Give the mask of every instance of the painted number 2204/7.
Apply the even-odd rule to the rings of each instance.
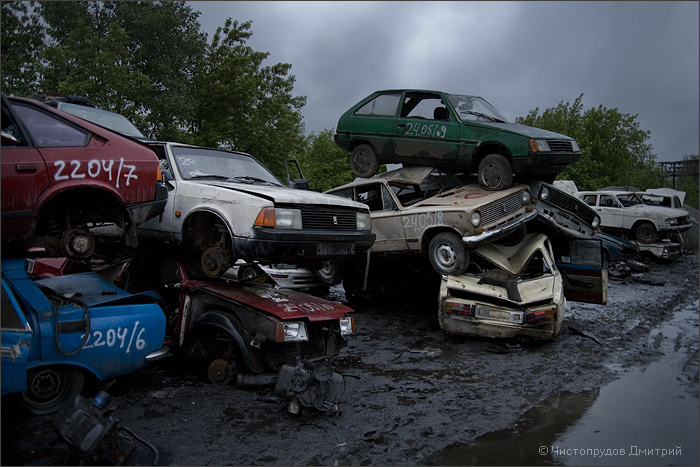
[[[414,214],[410,216],[402,216],[403,228],[407,231],[412,230],[416,232],[425,228],[443,224],[443,212],[438,211],[419,214]]]
[[[133,344],[136,350],[143,350],[146,345],[146,341],[140,337],[146,329],[143,327],[139,328],[139,321],[136,321],[132,327],[125,327],[111,328],[105,331],[100,330],[96,330],[91,333],[83,349],[97,348],[103,346],[113,347],[118,345],[120,349],[125,349],[125,353],[129,354]],[[86,335],[82,334],[81,339]]]

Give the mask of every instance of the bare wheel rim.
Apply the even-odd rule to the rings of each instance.
[[[484,184],[488,186],[493,187],[498,186],[502,182],[504,174],[503,173],[502,167],[498,164],[491,162],[485,166],[481,177]]]
[[[454,267],[456,260],[456,255],[454,249],[450,245],[446,244],[440,244],[436,249],[435,254],[435,258],[436,262],[444,269],[448,270]]]

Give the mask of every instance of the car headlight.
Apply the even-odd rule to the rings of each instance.
[[[528,205],[531,201],[531,195],[529,191],[527,190],[525,190],[522,194],[522,201],[523,205]]]
[[[600,225],[600,217],[596,215],[593,220],[591,224],[594,229],[598,228]]]
[[[266,227],[301,230],[303,227],[301,212],[299,209],[276,208],[272,207],[265,207],[260,212],[255,220],[254,225],[258,227]]]
[[[550,148],[546,140],[537,140],[529,139],[528,141],[531,152],[550,152]]]
[[[284,339],[285,342],[303,342],[308,341],[308,335],[305,323],[301,322],[289,322],[289,323],[283,323]]]
[[[474,227],[478,227],[481,223],[481,215],[479,211],[476,211],[471,214],[471,222]]]
[[[667,224],[672,225],[679,225],[678,218],[666,218],[665,221]]]
[[[342,336],[356,333],[356,328],[354,318],[349,317],[339,319],[340,327],[340,332]]]
[[[574,152],[580,152],[580,149],[576,141],[572,140],[571,143],[573,153]]]
[[[550,192],[548,188],[544,186],[543,186],[540,192],[540,197],[542,200],[546,200],[549,198]]]
[[[371,220],[369,212],[357,212],[357,230],[364,231],[371,230]]]

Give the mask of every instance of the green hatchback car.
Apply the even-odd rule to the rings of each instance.
[[[487,190],[501,190],[511,186],[514,174],[551,183],[560,172],[580,158],[580,150],[574,138],[549,131],[510,122],[483,98],[428,90],[385,90],[375,92],[354,105],[340,117],[335,136],[337,146],[350,153],[349,158],[353,171],[358,177],[367,178],[376,174],[379,166],[385,163],[401,163],[405,165],[426,165],[470,171],[477,174],[480,185]]]

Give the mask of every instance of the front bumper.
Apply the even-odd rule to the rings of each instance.
[[[164,346],[158,350],[154,351],[150,353],[145,356],[145,362],[149,363],[157,361],[164,359],[169,356],[169,348]]]
[[[483,243],[488,243],[506,236],[515,231],[523,225],[537,217],[537,211],[533,210],[505,224],[493,228],[478,235],[466,236],[462,238],[463,242],[468,246],[473,247]]]
[[[658,232],[677,232],[682,233],[690,230],[693,226],[692,222],[687,224],[679,225],[674,226],[666,224],[661,225],[657,225]]]
[[[298,264],[316,260],[322,260],[343,257],[349,258],[367,251],[374,243],[376,236],[370,231],[364,231],[340,233],[336,231],[283,230],[260,228],[253,228],[249,238],[234,237],[234,248],[235,256],[243,259],[250,258],[265,263],[281,263]]]
[[[513,157],[512,162],[514,173],[518,174],[527,173],[550,174],[557,174],[562,172],[570,165],[578,161],[581,155],[580,153],[552,152],[545,152],[543,153],[529,153],[528,155],[519,157]]]

